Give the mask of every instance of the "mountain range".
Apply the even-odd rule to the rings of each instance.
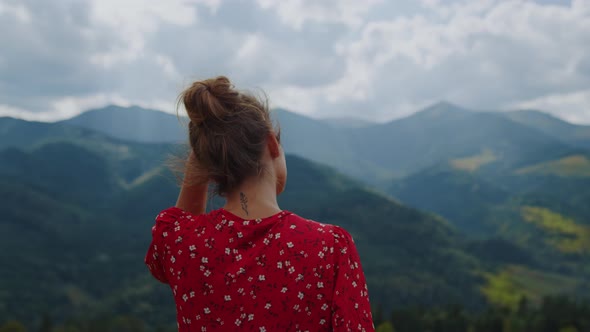
[[[283,144],[288,155],[289,179],[287,190],[279,199],[282,207],[309,218],[341,225],[351,232],[359,249],[367,277],[372,301],[387,308],[412,305],[434,306],[459,302],[477,309],[491,303],[514,307],[524,295],[536,302],[547,293],[590,294],[590,180],[589,127],[570,124],[536,111],[498,113],[470,111],[447,103],[438,103],[409,117],[382,124],[363,123],[355,126],[348,121],[316,120],[280,109],[273,112],[281,127]],[[149,239],[149,229],[156,212],[174,203],[178,188],[173,174],[163,165],[170,155],[181,152],[187,119],[152,110],[111,106],[56,123],[40,123],[0,117],[0,225],[5,231],[0,247],[0,264],[7,267],[0,276],[4,291],[0,291],[0,320],[11,317],[31,321],[46,312],[53,316],[128,314],[144,317],[152,324],[165,324],[174,320],[172,300],[168,290],[149,279],[141,261]]]
[[[383,124],[362,122],[357,125],[351,124],[351,119],[317,120],[281,109],[274,110],[273,114],[281,128],[283,143],[287,152],[334,167],[345,174],[383,188],[382,183],[420,171],[437,163],[457,159],[460,167],[474,167],[502,171],[570,155],[590,149],[590,126],[574,125],[538,111],[490,112],[473,112],[445,102],[440,102],[410,116]],[[92,110],[60,123],[97,130],[116,138],[144,142],[186,142],[186,126],[189,119],[160,112],[133,107],[127,108],[109,106],[102,109]]]

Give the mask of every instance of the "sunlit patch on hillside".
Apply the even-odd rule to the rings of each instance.
[[[563,177],[590,177],[590,161],[585,155],[573,155],[561,159],[542,163],[518,169],[515,173],[521,175],[534,174],[551,175],[555,175]]]
[[[560,294],[573,294],[579,282],[575,278],[567,277],[557,274],[543,272],[516,265],[510,265],[495,273],[485,273],[486,284],[480,288],[489,302],[496,305],[512,309],[516,309],[519,303],[523,297],[535,304],[539,304],[544,296]]]
[[[450,163],[453,168],[465,171],[474,172],[482,166],[495,161],[497,158],[492,151],[488,149],[484,149],[480,154],[468,157],[456,159],[451,160]]]
[[[160,176],[165,167],[161,166],[160,167],[156,167],[144,173],[130,182],[126,182],[123,178],[119,178],[119,184],[124,188],[128,190],[143,184],[150,180],[151,179],[156,176]]]
[[[577,224],[574,220],[568,218],[544,208],[526,206],[521,209],[521,214],[525,221],[533,224],[537,227],[545,232],[547,237],[546,242],[553,247],[564,253],[577,253],[581,254],[590,253],[590,227]]]

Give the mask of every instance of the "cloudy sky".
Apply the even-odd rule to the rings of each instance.
[[[384,121],[405,116],[439,100],[446,100],[469,108],[492,110],[523,108],[541,109],[573,122],[590,124],[590,0],[540,0],[534,1],[488,0],[388,0],[259,0],[255,1],[225,0],[0,0],[0,114],[45,121],[67,118],[85,110],[111,104],[136,105],[172,111],[177,93],[193,80],[222,74],[230,77],[239,88],[261,88],[267,92],[272,104],[315,117],[356,117],[377,121]]]

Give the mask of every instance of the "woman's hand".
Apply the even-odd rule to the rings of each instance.
[[[197,215],[205,213],[206,209],[208,189],[208,181],[199,181],[197,161],[193,151],[191,151],[186,167],[182,186],[175,206],[190,213]]]

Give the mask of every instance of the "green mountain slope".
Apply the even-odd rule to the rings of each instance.
[[[104,134],[82,128],[56,123],[33,122],[7,117],[0,117],[0,135],[3,139],[0,142],[0,149],[8,147],[24,147],[31,148],[38,144],[41,144],[53,141],[74,140],[79,142],[92,141],[96,138],[103,140],[108,140]]]
[[[127,166],[132,167],[136,158],[148,164],[157,164],[164,156],[155,156],[147,148],[150,144],[115,142],[120,146],[126,146],[127,162],[122,164],[116,154],[98,153],[99,149],[75,143],[71,137],[72,142],[32,143],[34,147],[9,148],[0,151],[0,227],[5,231],[0,246],[0,265],[10,267],[0,275],[2,285],[11,285],[0,292],[0,319],[16,318],[29,321],[46,311],[55,317],[125,313],[144,318],[152,325],[174,321],[172,300],[168,289],[150,278],[142,262],[149,241],[151,224],[157,212],[173,204],[178,190],[173,176],[159,165],[143,173],[141,179],[130,184],[121,180]],[[478,270],[478,261],[462,250],[459,238],[444,221],[402,205],[370,190],[328,168],[290,155],[288,161],[290,178],[287,191],[280,199],[283,207],[307,217],[344,226],[352,233],[358,246],[368,277],[372,298],[386,307],[405,304],[432,305],[458,301],[472,305],[482,305],[483,301],[474,272]],[[97,139],[95,145],[108,145],[114,142]],[[176,146],[166,146],[167,151],[174,151]]]
[[[91,110],[83,113],[71,119],[61,121],[61,123],[95,130],[116,138],[141,142],[180,142],[185,140],[186,136],[186,118],[179,118],[174,115],[160,111],[141,108],[136,106],[126,107],[121,107],[112,105],[99,109]]]
[[[481,166],[485,170],[496,172],[566,154],[572,150],[569,146],[535,129],[513,122],[494,113],[472,112],[447,103],[439,103],[406,118],[370,128],[364,128],[354,133],[352,144],[354,143],[359,157],[371,159],[381,167],[386,167],[402,175],[412,174],[419,170],[450,160],[462,158],[488,157]]]
[[[287,152],[331,166],[346,174],[383,188],[384,181],[401,177],[442,162],[456,159],[469,167],[477,166],[491,171],[502,171],[527,164],[541,162],[571,153],[573,147],[567,141],[533,126],[515,121],[497,113],[473,112],[448,103],[438,103],[406,118],[383,124],[365,124],[358,126],[343,126],[336,121],[332,123],[328,120],[317,120],[280,109],[274,111],[273,115],[280,123],[284,146]],[[183,126],[175,116],[161,112],[145,110],[138,107],[126,108],[110,106],[103,109],[86,112],[75,118],[64,122],[95,129],[114,137],[146,142],[171,142],[185,140]]]
[[[493,276],[486,275],[488,282],[486,294],[493,302],[505,297],[493,292],[507,291],[513,287],[495,288],[515,279],[522,289],[522,281],[519,276],[538,276],[548,272],[547,280],[558,280],[550,276],[557,274],[574,281],[569,284],[568,293],[573,294],[590,287],[590,253],[589,249],[590,191],[590,178],[555,170],[557,161],[549,163],[557,174],[548,174],[546,167],[534,167],[528,172],[505,173],[494,177],[484,176],[480,173],[459,170],[449,165],[417,173],[393,183],[390,192],[406,204],[438,213],[446,218],[458,229],[482,240],[469,245],[469,251],[484,261],[500,261],[524,266],[510,269]],[[530,267],[538,270],[534,273],[529,271]]]
[[[470,172],[459,171],[447,166],[438,166],[421,171],[394,182],[389,189],[390,194],[406,204],[424,210],[434,212],[444,217],[460,230],[472,235],[483,236],[494,230],[495,226],[486,223],[486,216],[491,213],[490,209],[496,205],[501,204],[509,198],[509,191],[497,186]]]

